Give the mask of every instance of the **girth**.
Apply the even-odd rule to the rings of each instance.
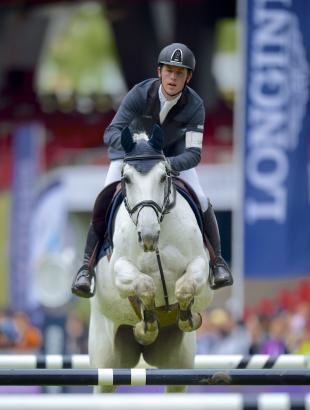
[[[168,311],[166,306],[155,307],[155,311],[157,319],[159,323],[160,327],[166,327],[175,325],[177,322],[179,314],[179,308],[178,303],[176,303],[169,305]],[[141,304],[138,298],[134,296],[128,298],[131,305],[135,313],[139,319],[140,320],[142,320],[141,309]]]

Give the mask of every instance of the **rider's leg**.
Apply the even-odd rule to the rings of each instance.
[[[223,287],[233,285],[233,278],[230,270],[226,262],[223,258],[221,254],[221,243],[219,231],[217,222],[215,214],[211,203],[209,202],[208,209],[204,213],[204,227],[205,231],[214,251],[215,256],[213,260],[211,258],[211,264],[213,272],[213,288],[215,289]]]
[[[93,296],[95,292],[95,273],[94,268],[97,255],[100,250],[100,244],[105,234],[105,224],[99,224],[104,227],[100,230],[100,239],[94,228],[93,223],[91,223],[87,236],[82,268],[80,268],[75,277],[71,288],[72,292],[78,296],[88,298]],[[114,182],[120,180],[121,176],[121,172],[122,160],[111,161],[107,174],[103,191],[99,195],[95,203],[93,214],[93,222],[101,218],[105,223],[105,218],[106,210],[110,203],[114,194],[114,190],[109,190],[108,187]]]
[[[204,229],[214,251],[214,255],[210,254],[211,260],[211,265],[213,273],[213,281],[214,289],[232,285],[233,281],[232,275],[227,264],[221,254],[221,244],[220,235],[216,218],[212,205],[205,195],[201,186],[199,180],[196,170],[193,168],[182,172],[181,171],[180,177],[186,181],[192,188],[195,192],[200,202],[204,218]]]
[[[110,163],[107,173],[105,181],[104,186],[105,187],[116,181],[119,181],[121,178],[121,172],[123,161],[124,160],[119,159],[117,160],[112,160]]]
[[[92,222],[89,227],[84,253],[83,264],[77,273],[71,288],[72,292],[78,296],[88,298],[93,296],[95,292],[95,276],[94,267],[97,254],[97,250],[99,246],[99,238],[95,231]]]

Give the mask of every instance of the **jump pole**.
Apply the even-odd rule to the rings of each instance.
[[[134,394],[118,395],[108,394],[88,395],[84,394],[42,395],[0,395],[0,406],[1,410],[40,410],[44,409],[53,410],[83,410],[87,409],[98,410],[106,409],[113,410],[156,410],[163,408],[166,410],[228,410],[310,410],[310,394],[304,395],[290,395],[285,393],[250,395],[243,395],[238,393],[226,394],[220,394],[212,393],[210,394],[188,394],[184,395],[180,394]]]
[[[133,385],[137,386],[148,385],[310,385],[310,369],[290,369],[286,370],[268,369],[259,369],[255,370],[243,369],[214,370],[206,369],[0,369],[0,385],[39,386],[93,385],[109,386],[128,385]]]
[[[213,369],[285,369],[310,368],[310,356],[304,355],[294,355],[286,354],[275,356],[256,354],[258,355],[196,355],[195,360],[195,368],[200,369],[204,368]],[[89,355],[0,355],[0,368],[23,368],[27,369],[38,368],[47,368],[54,369],[69,368],[76,369],[74,368],[86,369],[90,368],[89,359]],[[138,367],[143,368],[150,367],[142,360],[140,360]]]

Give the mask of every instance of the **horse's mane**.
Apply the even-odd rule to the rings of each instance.
[[[154,148],[149,142],[149,138],[146,132],[136,132],[132,137],[135,143],[131,151],[125,155],[124,161],[131,165],[139,172],[145,174],[149,172],[158,162],[164,160],[164,156],[161,150],[160,151]],[[129,158],[132,157],[133,159]]]

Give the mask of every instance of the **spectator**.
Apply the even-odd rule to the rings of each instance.
[[[74,312],[70,312],[67,318],[66,325],[66,354],[83,354],[87,353],[88,348],[87,347],[88,336],[88,332],[85,324],[83,320],[77,316]]]
[[[15,345],[18,341],[19,336],[18,331],[15,324],[9,314],[10,313],[2,312],[0,310],[0,348],[5,349],[10,348]]]
[[[291,317],[289,335],[288,343],[292,352],[300,349],[301,345],[305,346],[306,341],[308,340],[310,344],[310,333],[307,328],[310,324],[310,310],[309,303],[301,302],[296,305],[294,312]]]
[[[218,336],[216,331],[216,327],[209,318],[208,310],[202,313],[202,323],[201,327],[197,330],[197,354],[210,354],[214,350],[216,345],[219,340],[219,336]]]
[[[43,342],[42,333],[37,327],[33,326],[28,315],[21,311],[19,311],[14,314],[14,320],[19,336],[19,340],[15,345],[15,349],[20,351],[29,350],[39,350],[42,346]]]
[[[260,354],[261,347],[264,342],[268,339],[269,333],[270,317],[265,314],[260,314],[258,315],[252,315],[248,320],[246,325],[250,340],[249,354]]]
[[[295,354],[308,355],[306,356],[310,355],[310,329],[306,328],[307,329],[304,329],[303,333],[300,339],[299,344],[297,348],[294,352]]]
[[[242,324],[236,322],[229,311],[225,309],[220,309],[218,308],[211,311],[208,316],[209,322],[209,327],[204,333],[200,335],[198,344],[199,352],[197,353],[212,354],[248,354],[249,349],[250,340],[246,330]]]
[[[246,326],[249,336],[250,340],[249,353],[251,355],[255,354],[259,354],[261,344],[263,343],[264,339],[266,336],[266,334],[260,321],[258,316],[254,315],[247,320]]]
[[[270,322],[269,330],[269,334],[265,341],[261,344],[260,351],[261,354],[274,355],[286,354],[290,352],[287,347],[286,338],[289,332],[289,317],[287,313],[281,312],[273,317]]]

